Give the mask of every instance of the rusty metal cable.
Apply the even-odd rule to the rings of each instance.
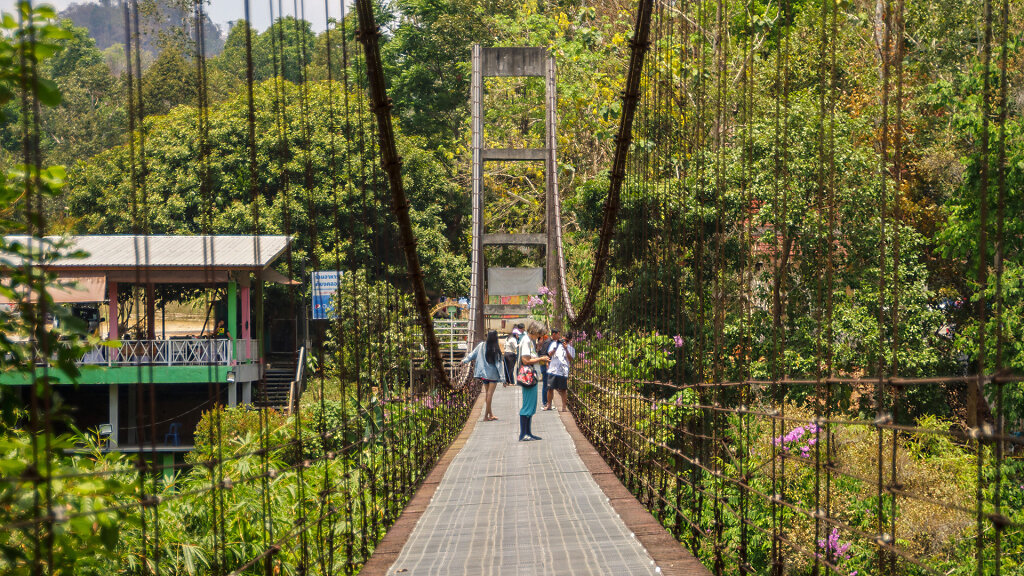
[[[390,110],[393,104],[387,96],[379,47],[380,31],[375,21],[372,2],[365,0],[357,0],[356,5],[360,26],[358,37],[364,47],[371,108],[376,117],[380,143],[381,164],[387,174],[392,198],[391,208],[397,221],[401,237],[401,244],[406,260],[409,280],[412,288],[425,344],[438,382],[447,388],[453,387],[445,370],[432,320],[429,313],[430,307],[424,283],[424,277],[417,250],[417,244],[409,214],[410,206],[404,188],[401,172],[401,160],[397,152]]]
[[[569,323],[576,328],[582,328],[595,312],[598,294],[603,286],[605,273],[607,267],[611,243],[615,230],[621,205],[620,195],[626,174],[627,159],[633,138],[633,122],[640,96],[640,83],[645,56],[649,48],[650,26],[654,0],[638,0],[636,18],[633,37],[630,43],[631,52],[623,95],[623,104],[619,127],[615,140],[615,150],[610,174],[609,189],[604,205],[603,216],[594,267],[584,302],[575,316],[568,316]],[[566,303],[566,311],[572,310],[563,274],[561,293]]]

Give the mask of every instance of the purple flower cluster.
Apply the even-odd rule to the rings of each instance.
[[[682,348],[684,344],[683,338],[679,335],[675,335],[673,338],[675,348]]]
[[[550,295],[553,293],[548,287],[544,286],[540,286],[538,289],[538,294],[544,296]]]
[[[545,303],[544,299],[534,296],[530,296],[527,303],[527,307],[532,310],[532,309]]]
[[[848,559],[852,556],[848,553],[852,543],[844,543],[840,540],[838,528],[833,528],[827,539],[818,539],[818,547],[822,549],[826,555],[835,559]]]
[[[776,447],[780,447],[783,452],[794,452],[799,451],[802,458],[810,458],[810,450],[817,444],[817,437],[814,436],[819,431],[819,427],[813,423],[795,428],[785,435],[774,438],[773,443]]]
[[[839,560],[845,559],[847,560],[851,558],[850,550],[852,543],[848,542],[841,542],[838,528],[833,528],[830,533],[827,539],[818,539],[818,548],[821,549],[821,555],[834,562],[838,563]],[[848,576],[857,576],[858,572],[855,570],[850,572]]]

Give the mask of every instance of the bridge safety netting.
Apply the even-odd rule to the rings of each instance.
[[[3,296],[15,302],[2,313],[3,422],[0,426],[0,572],[11,574],[356,574],[465,422],[478,390],[442,370],[411,230],[408,201],[403,195],[375,38],[378,31],[370,3],[361,3],[357,17],[343,1],[317,6],[330,26],[319,49],[326,78],[308,78],[311,46],[299,41],[308,3],[268,1],[274,24],[257,45],[250,26],[250,0],[241,3],[240,95],[215,105],[211,102],[204,1],[186,2],[178,41],[194,67],[194,99],[171,114],[181,122],[170,131],[155,121],[144,96],[141,22],[147,3],[128,0],[115,4],[123,13],[124,93],[123,145],[108,153],[120,200],[102,208],[114,217],[108,234],[132,235],[117,282],[109,275],[111,338],[92,333],[54,300],[55,260],[82,258],[50,218],[66,172],[44,163],[40,117],[60,101],[46,64],[66,36],[52,8],[22,1],[4,18],[0,65],[4,66],[1,97],[18,108],[21,156],[2,181],[6,233],[2,244]],[[153,310],[176,298],[228,323],[191,340],[160,340]],[[158,214],[175,202],[199,252],[174,256],[201,264],[189,273],[155,267],[157,239],[169,230]],[[309,320],[309,295],[298,287],[313,270],[335,278],[327,319]],[[74,426],[91,409],[81,407],[91,394],[109,394],[110,420],[97,427]],[[271,241],[282,251],[272,270],[226,269],[234,260],[260,262]],[[236,255],[217,252],[224,231],[248,243]],[[178,159],[156,151],[167,138],[182,142]],[[276,373],[283,373],[284,389],[277,393]]]
[[[879,0],[875,3],[640,0],[636,6],[621,125],[593,276],[578,318],[567,305],[576,336],[570,407],[581,428],[624,483],[672,533],[716,574],[1011,574],[1020,573],[1024,486],[1020,362],[1014,351],[1019,304],[1010,271],[1021,259],[1012,188],[1021,175],[1009,155],[1020,116],[1012,96],[1019,86],[1020,11],[1005,1],[959,3],[944,17],[971,25],[940,63],[927,55],[938,44],[934,3]],[[921,227],[920,200],[927,144],[919,132],[932,121],[953,123],[970,135],[956,145],[963,154],[962,198],[940,209],[959,215],[934,228]],[[959,293],[938,290],[928,236],[942,237],[959,260]],[[949,79],[955,102],[936,97],[934,78]],[[864,60],[836,59],[859,51]]]

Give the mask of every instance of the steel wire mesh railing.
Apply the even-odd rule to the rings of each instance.
[[[144,105],[142,51],[141,2],[126,0],[117,4],[124,17],[126,139],[115,151],[125,171],[123,230],[138,237],[131,285],[154,284],[146,238],[154,230],[153,207],[166,199],[152,179],[151,141],[165,136],[189,141],[191,209],[196,234],[244,231],[251,236],[254,261],[261,255],[261,235],[271,230],[290,238],[277,271],[294,280],[304,269],[334,270],[340,279],[331,320],[312,326],[309,355],[299,355],[306,388],[291,414],[250,406],[225,407],[239,373],[222,369],[238,360],[261,365],[260,378],[251,383],[258,405],[267,405],[267,314],[294,319],[302,315],[302,294],[293,283],[264,291],[260,276],[243,278],[256,284],[252,313],[252,340],[125,340],[97,348],[48,296],[49,277],[41,265],[60,251],[51,241],[43,202],[63,185],[64,171],[46,167],[40,148],[39,114],[55,103],[53,83],[40,75],[39,63],[52,56],[66,35],[52,9],[22,0],[4,20],[0,44],[0,100],[19,106],[22,162],[0,179],[2,208],[24,216],[1,225],[6,233],[27,233],[27,242],[1,241],[3,262],[20,262],[3,289],[5,297],[18,300],[17,313],[3,312],[2,375],[21,373],[29,386],[0,386],[0,462],[0,571],[6,574],[356,574],[434,464],[462,428],[479,391],[461,369],[452,382],[437,361],[430,364],[439,377],[416,387],[408,379],[420,340],[408,321],[418,314],[411,294],[423,296],[423,276],[405,274],[405,257],[416,254],[415,237],[401,237],[403,202],[395,199],[379,166],[382,152],[370,91],[376,46],[356,51],[356,29],[375,30],[371,11],[357,27],[343,5],[324,2],[326,81],[309,78],[310,47],[298,41],[306,3],[268,2],[274,24],[262,38],[272,72],[260,81],[255,70],[249,0],[243,4],[244,84],[240,97],[227,103],[211,103],[204,1],[185,3],[180,40],[194,71],[195,99],[179,109],[186,134],[162,134]],[[123,413],[139,445],[115,450],[105,437],[127,428],[116,423],[80,432],[62,408],[62,395],[74,393],[65,383],[87,369],[110,390],[111,414]],[[225,193],[217,130],[231,132],[244,160],[232,169],[247,200],[225,228],[217,195]],[[206,390],[186,411],[173,413],[177,390],[157,376],[168,365],[187,365]],[[214,309],[208,285],[224,282],[215,269],[224,257],[204,247],[200,297],[206,310]],[[155,309],[153,291],[114,289],[112,298],[128,298],[131,310]],[[166,427],[202,411],[194,432]],[[428,317],[422,317],[428,353],[439,358]],[[326,144],[330,161],[312,157],[312,140]],[[47,318],[53,314],[71,328],[54,329]],[[149,319],[135,324],[140,334],[154,330]],[[116,405],[118,388],[127,392],[128,405]],[[108,383],[94,371],[115,368]],[[229,107],[232,120],[224,124],[218,113]]]
[[[679,3],[639,0],[630,72],[638,74],[637,93],[624,95],[623,110],[637,100],[629,159],[618,202],[618,217],[601,230],[598,272],[586,297],[596,309],[573,344],[578,352],[570,385],[570,408],[581,428],[626,486],[662,523],[715,574],[1017,574],[1023,564],[1024,518],[1019,512],[1024,492],[1024,431],[1022,366],[1006,354],[1008,342],[1018,336],[1019,308],[1001,275],[1022,262],[1019,242],[1006,234],[1007,181],[1019,172],[1006,160],[1007,135],[1020,120],[1005,92],[1022,80],[1012,66],[1022,22],[1006,2],[962,4],[949,16],[976,23],[978,34],[962,37],[971,47],[936,73],[956,78],[977,108],[934,111],[971,117],[970,139],[960,147],[969,173],[957,211],[973,223],[966,230],[931,232],[965,238],[960,294],[939,293],[927,278],[919,251],[930,241],[907,215],[921,154],[912,147],[929,81],[906,70],[920,70],[928,50],[916,40],[933,32],[918,2],[878,1],[873,12],[830,0],[763,4],[724,0]],[[837,60],[861,52],[850,46],[868,46],[866,60]]]

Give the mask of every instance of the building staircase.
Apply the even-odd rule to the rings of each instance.
[[[302,376],[298,369],[300,359],[304,359],[304,350],[296,354],[272,355],[268,360],[260,390],[256,393],[256,405],[260,407],[266,407],[288,412],[291,407],[297,406],[299,398],[304,387]],[[293,395],[293,383],[295,384]]]

